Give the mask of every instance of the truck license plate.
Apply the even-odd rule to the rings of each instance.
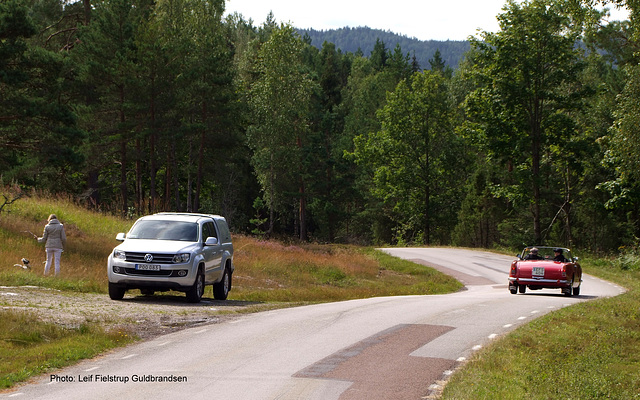
[[[532,270],[532,275],[535,276],[544,276],[544,267],[533,267]]]
[[[148,271],[160,271],[161,267],[160,265],[144,264],[136,264],[135,268],[137,269],[135,270]]]

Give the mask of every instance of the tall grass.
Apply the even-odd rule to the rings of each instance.
[[[457,281],[432,269],[396,259],[373,250],[353,246],[304,244],[287,245],[274,241],[262,241],[242,235],[233,235],[236,271],[233,277],[233,288],[229,299],[270,302],[317,302],[390,295],[443,293],[458,290],[462,287]],[[33,197],[20,199],[0,214],[0,252],[4,255],[0,264],[0,284],[33,285],[80,291],[107,292],[106,264],[108,255],[118,243],[115,239],[116,233],[128,231],[133,222],[87,210],[64,198]],[[46,257],[43,245],[37,243],[29,232],[41,235],[48,216],[54,212],[64,225],[68,239],[61,263],[61,276],[56,278],[43,277],[43,263]],[[24,257],[31,261],[32,268],[28,271],[13,267]]]
[[[3,255],[0,266],[0,279],[6,284],[34,284],[59,288],[80,288],[84,291],[106,291],[106,258],[116,244],[115,237],[117,232],[126,231],[132,222],[89,211],[65,199],[53,198],[30,197],[23,198],[8,206],[0,216],[0,251]],[[33,234],[41,237],[48,217],[52,213],[57,215],[64,226],[68,239],[61,260],[61,277],[56,279],[42,280],[46,256],[44,246],[34,239]],[[20,264],[23,257],[30,260],[31,270],[27,272],[15,269],[14,264]]]
[[[237,271],[234,275],[234,288],[232,292],[235,298],[252,301],[307,301],[311,302],[332,301],[379,296],[445,293],[459,290],[462,286],[458,281],[435,270],[389,256],[373,249],[342,245],[286,245],[276,242],[262,242],[251,238],[239,236],[235,238],[237,248],[235,260]]]

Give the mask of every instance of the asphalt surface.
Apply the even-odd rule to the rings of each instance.
[[[583,301],[620,294],[623,288],[585,275],[580,296],[566,297],[557,290],[544,290],[515,295],[508,293],[507,276],[512,257],[467,250],[430,248],[426,249],[385,249],[391,254],[437,268],[457,278],[466,285],[466,290],[447,295],[382,297],[261,312],[223,323],[188,329],[124,348],[37,379],[31,383],[1,394],[0,398],[49,399],[230,399],[316,399],[320,400],[341,399],[421,399],[437,393],[445,379],[474,352],[518,326],[546,313]]]

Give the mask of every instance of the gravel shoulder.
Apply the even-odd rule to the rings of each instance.
[[[144,296],[135,291],[127,293],[122,301],[113,301],[105,294],[66,292],[54,289],[32,286],[0,286],[0,305],[1,309],[24,310],[37,314],[41,320],[71,328],[75,328],[85,323],[102,325],[106,330],[119,330],[126,331],[143,339],[147,339],[193,326],[216,323],[235,318],[240,314],[275,307],[264,304],[235,301],[231,300],[219,301],[206,297],[198,304],[188,303],[182,293],[159,294],[151,296]]]

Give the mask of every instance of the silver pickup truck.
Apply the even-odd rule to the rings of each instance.
[[[140,289],[143,294],[152,294],[156,291],[175,290],[185,292],[188,302],[198,303],[203,296],[205,285],[213,285],[214,299],[225,300],[231,288],[234,269],[233,260],[233,248],[230,232],[225,218],[217,215],[185,213],[159,213],[142,217],[137,220],[128,233],[118,233],[116,239],[123,242],[114,249],[108,258],[109,297],[114,300],[121,300],[128,289]]]

